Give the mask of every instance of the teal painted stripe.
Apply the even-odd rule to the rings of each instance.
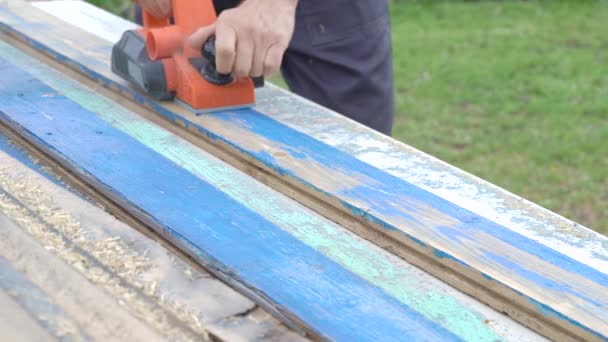
[[[223,191],[243,205],[258,213],[310,246],[314,248],[427,317],[442,325],[455,334],[468,341],[494,341],[502,339],[484,323],[484,318],[445,293],[431,289],[409,272],[389,261],[383,252],[331,223],[305,210],[300,206],[285,198],[225,164],[207,156],[194,146],[143,120],[135,114],[39,63],[30,57],[0,41],[0,50],[1,56],[20,67],[31,71],[41,80],[74,101],[94,112],[114,126]]]

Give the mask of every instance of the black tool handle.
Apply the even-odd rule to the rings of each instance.
[[[222,74],[217,72],[216,65],[216,55],[215,36],[211,36],[203,45],[201,51],[202,55],[208,62],[208,67],[203,70],[203,76],[209,81],[216,84],[223,85],[231,83],[234,80],[230,74]],[[252,80],[256,88],[264,86],[264,76],[254,77],[253,76]]]
[[[205,57],[206,58],[208,62],[212,64],[215,69],[216,63],[216,50],[215,43],[216,39],[215,36],[212,36],[203,44],[201,52],[204,58]]]
[[[203,45],[201,49],[202,56],[208,61],[206,65],[201,71],[203,77],[208,81],[215,84],[220,85],[226,85],[232,83],[233,77],[229,74],[222,74],[217,72],[216,65],[216,55],[215,40],[215,36],[211,36]]]

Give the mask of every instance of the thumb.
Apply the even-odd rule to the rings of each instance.
[[[202,27],[193,33],[188,39],[189,44],[193,49],[200,50],[202,46],[211,36],[215,34],[215,23],[208,26]]]

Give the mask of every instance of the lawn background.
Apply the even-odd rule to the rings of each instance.
[[[474,1],[392,0],[390,4],[393,41],[397,114],[393,134],[395,138],[604,234],[608,234],[608,1],[575,0],[567,1]],[[95,4],[125,16],[132,15],[125,0],[91,0]]]

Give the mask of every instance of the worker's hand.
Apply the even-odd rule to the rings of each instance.
[[[201,28],[190,37],[190,45],[198,50],[211,35],[216,35],[216,68],[219,73],[228,74],[232,73],[236,78],[267,76],[274,74],[279,70],[284,53],[288,46],[294,31],[296,6],[298,0],[245,0],[240,6],[222,12],[215,24]]]
[[[145,10],[147,11],[155,17],[160,18],[164,18],[170,15],[171,9],[171,0],[134,0],[135,3],[139,5]]]

